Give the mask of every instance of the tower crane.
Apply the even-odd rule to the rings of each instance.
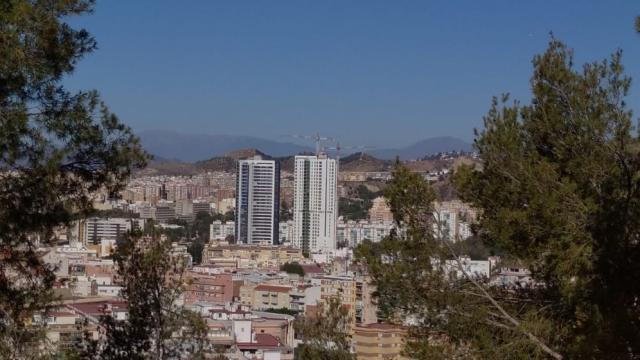
[[[284,135],[286,136],[298,139],[312,140],[316,143],[315,144],[316,155],[319,155],[322,148],[321,143],[324,141],[335,141],[334,138],[326,136],[322,136],[318,133],[314,134],[316,135],[306,135],[294,134]]]

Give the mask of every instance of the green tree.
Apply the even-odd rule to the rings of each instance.
[[[200,316],[178,305],[178,299],[185,289],[187,283],[183,277],[186,264],[182,258],[174,258],[170,256],[171,242],[167,240],[163,241],[152,237],[139,237],[135,236],[125,239],[119,243],[114,258],[118,265],[118,273],[123,285],[121,297],[127,301],[129,317],[124,321],[119,321],[110,316],[102,316],[101,323],[105,337],[97,342],[90,343],[86,352],[87,357],[98,359],[167,359],[184,357],[195,358],[202,357],[207,328]]]
[[[34,312],[46,311],[53,301],[51,287],[55,278],[51,268],[45,266],[36,251],[36,242],[47,245],[55,239],[53,228],[69,224],[75,218],[89,214],[92,209],[92,195],[99,190],[114,193],[121,189],[133,168],[143,166],[146,159],[137,139],[102,103],[96,91],[69,92],[62,85],[62,79],[71,75],[78,61],[96,48],[96,42],[85,29],[75,29],[64,21],[92,10],[93,0],[57,0],[43,1],[12,0],[0,2],[0,175],[0,268],[0,358],[18,359],[36,356],[42,330],[26,324]]]
[[[285,222],[293,219],[292,212],[288,204],[288,202],[284,201],[281,202],[280,211],[280,221]]]
[[[376,296],[381,318],[391,323],[410,324],[404,351],[411,358],[422,359],[479,358],[504,359],[524,359],[547,358],[550,354],[557,355],[546,344],[554,335],[545,322],[534,316],[537,306],[535,301],[519,303],[519,299],[525,295],[518,289],[505,289],[489,286],[488,279],[474,277],[466,272],[459,260],[454,245],[445,237],[435,236],[443,232],[433,230],[439,225],[435,220],[433,203],[436,199],[436,193],[420,174],[413,172],[397,163],[392,179],[384,190],[393,214],[396,227],[387,238],[378,243],[365,242],[356,249],[356,258],[363,262],[376,287]]]
[[[546,52],[534,58],[534,72],[531,82],[533,96],[530,105],[495,100],[484,120],[484,130],[478,133],[475,146],[483,163],[483,169],[461,168],[456,177],[457,186],[463,198],[482,210],[479,233],[486,244],[499,247],[531,269],[535,279],[542,285],[527,298],[538,298],[547,305],[541,306],[536,314],[554,327],[554,347],[568,358],[603,358],[632,359],[640,356],[640,284],[637,280],[640,273],[640,145],[632,123],[632,115],[625,102],[631,81],[623,72],[620,51],[607,60],[586,65],[575,70],[572,51],[553,38]]]
[[[290,274],[299,274],[297,275],[302,276],[306,275],[304,270],[300,264],[296,262],[290,263],[286,262],[288,263],[283,264],[280,268],[281,271],[284,271]]]
[[[314,317],[303,317],[296,319],[294,326],[296,332],[303,342],[295,350],[294,359],[299,360],[355,360],[355,356],[350,351],[350,338],[349,331],[350,321],[347,309],[341,305],[339,299],[335,298],[331,298],[319,308],[318,314]]]

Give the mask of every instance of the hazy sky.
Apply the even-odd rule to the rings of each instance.
[[[627,73],[636,78],[628,103],[640,110],[640,36],[633,31],[634,17],[640,13],[640,1],[595,0],[415,1],[394,0],[230,1],[99,0],[94,14],[73,22],[87,28],[98,40],[99,50],[84,60],[68,83],[72,88],[97,88],[112,110],[136,130],[167,129],[188,133],[241,134],[288,141],[282,134],[319,132],[340,138],[345,145],[398,146],[431,136],[452,135],[471,141],[473,128],[479,126],[492,96],[507,92],[527,102],[532,56],[544,50],[551,32],[575,49],[577,63],[602,59],[618,48],[623,48]]]

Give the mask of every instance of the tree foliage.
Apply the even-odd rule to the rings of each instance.
[[[323,304],[319,308],[318,312],[315,317],[302,317],[295,320],[294,327],[297,335],[304,342],[295,349],[294,359],[298,360],[355,360],[355,356],[350,351],[350,340],[349,329],[350,323],[349,310],[343,307],[338,298],[330,298]]]
[[[554,335],[546,323],[535,316],[537,302],[530,298],[528,302],[518,302],[526,293],[526,289],[509,289],[490,286],[487,278],[475,278],[465,272],[460,263],[455,263],[457,255],[455,246],[448,239],[435,236],[442,231],[434,231],[439,224],[435,221],[433,203],[436,199],[435,192],[421,175],[398,164],[393,173],[393,178],[384,190],[393,214],[396,227],[387,238],[378,243],[365,242],[356,249],[356,257],[363,262],[376,287],[375,295],[382,319],[392,323],[409,325],[404,354],[416,359],[484,358],[499,359],[526,359],[545,358],[549,355],[541,345]],[[447,261],[454,261],[454,271],[448,271]]]
[[[559,41],[552,39],[546,52],[534,58],[534,72],[531,82],[533,97],[530,105],[495,100],[484,121],[484,130],[478,133],[475,146],[483,163],[483,171],[463,167],[457,175],[458,187],[463,198],[481,209],[480,234],[486,243],[500,247],[531,269],[536,280],[543,284],[537,294],[548,304],[537,312],[553,326],[555,347],[569,358],[637,358],[640,354],[640,285],[637,280],[640,275],[640,149],[632,122],[632,115],[625,102],[631,81],[624,73],[619,50],[608,60],[584,65],[581,69],[575,69],[572,51]]]
[[[183,258],[170,257],[171,242],[148,237],[142,238],[134,237],[125,239],[119,243],[114,258],[118,265],[118,274],[123,286],[121,297],[127,302],[129,315],[125,321],[119,321],[110,316],[104,316],[101,320],[103,339],[89,345],[87,352],[88,357],[96,359],[167,359],[184,357],[195,358],[202,356],[207,328],[200,316],[179,306],[178,301],[187,283],[183,276],[186,265]]]
[[[280,270],[286,272],[290,274],[297,274],[301,277],[305,275],[305,271],[304,270],[300,264],[296,262],[288,263],[288,262],[282,265],[281,264]]]
[[[56,0],[44,1],[10,0],[0,2],[0,357],[16,359],[34,355],[28,350],[37,348],[38,339],[27,322],[34,312],[45,310],[52,300],[51,287],[54,280],[52,269],[45,266],[35,250],[37,242],[47,244],[55,239],[53,231],[56,227],[69,224],[75,217],[89,214],[92,209],[92,196],[96,191],[114,192],[120,189],[133,169],[143,165],[146,159],[137,139],[101,101],[96,91],[69,92],[62,85],[62,79],[72,73],[78,61],[96,48],[96,42],[86,30],[73,28],[64,20],[92,11],[93,0]]]

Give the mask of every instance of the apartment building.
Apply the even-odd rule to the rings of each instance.
[[[139,228],[144,228],[144,220],[140,219],[114,218],[103,218],[93,217],[83,221],[84,227],[84,233],[83,240],[85,245],[89,244],[94,245],[100,245],[102,241],[112,241],[114,242],[119,238],[136,227]]]
[[[402,356],[401,353],[404,345],[403,341],[407,333],[406,329],[394,325],[378,323],[356,326],[354,330],[353,342],[357,358],[365,360],[404,360],[408,358]]]
[[[338,211],[337,184],[338,165],[335,159],[330,159],[324,153],[316,156],[296,156],[294,170],[294,214],[295,232],[293,240],[294,246],[301,248],[306,253],[330,253],[336,249],[336,226]]]
[[[277,309],[284,308],[289,309],[291,300],[290,297],[290,293],[293,288],[289,286],[266,284],[259,284],[253,290],[253,310],[263,310],[273,308]]]
[[[206,302],[216,304],[224,304],[233,301],[233,283],[231,274],[205,274],[191,271],[187,273],[187,277],[190,282],[184,294],[184,298],[185,304],[192,304],[198,302]]]
[[[233,261],[236,263],[238,268],[278,268],[283,264],[289,262],[303,262],[305,259],[302,253],[301,249],[291,247],[273,246],[264,246],[260,245],[254,246],[238,244],[223,244],[215,242],[208,245],[203,249],[202,264],[214,265],[219,262],[226,263]]]
[[[237,166],[236,189],[236,206],[235,233],[236,243],[263,245],[273,245],[278,244],[279,223],[280,181],[280,172],[279,163],[273,160],[263,160],[259,158],[244,160],[239,160]]]

